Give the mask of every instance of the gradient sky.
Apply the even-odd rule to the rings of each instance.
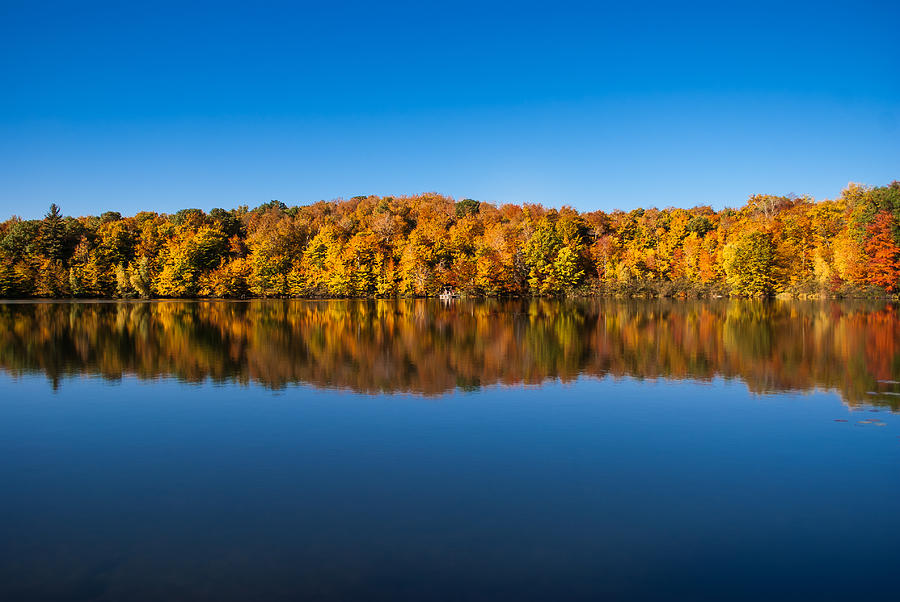
[[[589,210],[653,206],[740,206],[752,193],[801,194],[833,199],[850,180],[880,186],[900,176],[900,2],[527,3],[447,2],[360,3],[182,2],[65,2],[0,0],[0,214],[39,217],[53,201],[69,215],[238,206],[276,199],[292,204],[364,194],[409,194],[428,191],[497,202],[534,202]]]

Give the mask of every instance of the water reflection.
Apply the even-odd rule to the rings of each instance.
[[[276,390],[294,382],[367,393],[404,392],[432,395],[495,384],[538,384],[550,379],[569,381],[581,376],[683,379],[740,378],[756,393],[823,388],[837,390],[848,404],[873,403],[898,407],[900,364],[900,319],[895,305],[880,303],[721,301],[696,302],[587,300],[581,301],[526,300],[441,303],[429,300],[256,301],[236,302],[0,303],[0,367],[14,375],[44,373],[56,387],[65,376],[88,374],[113,379],[132,374],[142,379],[171,376],[183,381],[255,382]]]

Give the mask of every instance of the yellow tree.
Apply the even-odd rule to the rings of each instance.
[[[762,231],[751,231],[743,235],[734,242],[727,244],[724,250],[724,266],[727,282],[735,293],[744,296],[760,296],[771,295],[775,290],[774,268],[775,264],[775,250],[770,233]]]

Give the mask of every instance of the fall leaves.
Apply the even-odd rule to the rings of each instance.
[[[839,199],[819,202],[805,198],[753,195],[742,208],[716,211],[705,207],[581,213],[567,207],[551,210],[535,204],[497,206],[469,199],[458,201],[436,194],[401,197],[363,197],[291,208],[275,200],[252,209],[183,210],[171,215],[143,212],[128,218],[112,211],[97,217],[66,218],[55,204],[42,220],[10,219],[0,225],[0,297],[366,297],[433,296],[448,288],[466,296],[563,296],[600,294],[756,296],[896,292],[900,289],[900,182],[876,189],[850,184]]]
[[[865,251],[869,258],[868,267],[868,278],[871,283],[882,287],[891,292],[896,291],[900,282],[900,247],[895,240],[894,231],[898,226],[889,211],[880,211],[871,224],[866,227],[868,236],[865,243]]]

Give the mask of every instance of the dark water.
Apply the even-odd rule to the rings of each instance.
[[[900,312],[889,304],[718,302],[305,302],[191,303],[0,304],[0,598],[7,600],[759,600],[900,600],[900,416]]]

